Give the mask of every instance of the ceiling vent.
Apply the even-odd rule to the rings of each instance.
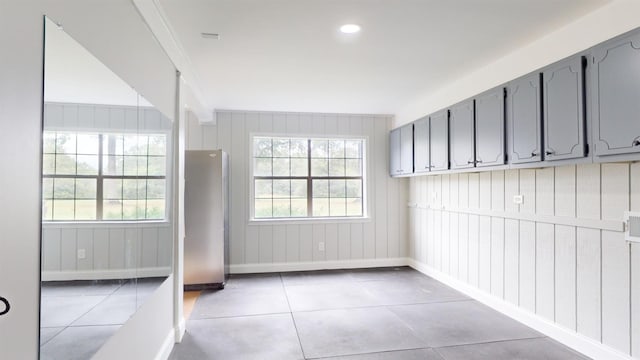
[[[211,39],[218,40],[220,39],[220,35],[216,33],[208,33],[205,32],[201,33],[201,36],[206,39]]]
[[[625,212],[624,216],[625,226],[625,240],[633,242],[640,242],[640,212]]]

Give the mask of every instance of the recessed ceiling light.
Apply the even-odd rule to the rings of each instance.
[[[345,24],[340,27],[340,31],[343,33],[350,34],[359,32],[361,29],[362,28],[358,25],[354,24]]]

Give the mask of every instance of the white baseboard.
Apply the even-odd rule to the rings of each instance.
[[[574,331],[560,326],[535,314],[514,305],[461,281],[441,272],[413,259],[409,259],[408,265],[417,270],[473,298],[497,311],[506,315],[583,354],[597,360],[633,360],[630,356]]]
[[[179,323],[175,329],[175,343],[179,343],[182,342],[183,337],[186,331],[186,321],[184,317],[182,317]]]
[[[155,360],[167,360],[169,357],[173,349],[175,342],[175,334],[173,328],[167,335],[154,359]]]
[[[82,280],[104,280],[121,279],[168,276],[172,271],[171,267],[153,267],[149,268],[127,269],[94,270],[80,271],[43,271],[42,276],[42,281],[59,281]]]
[[[277,272],[304,271],[317,270],[340,269],[368,268],[377,267],[407,266],[409,258],[386,258],[384,259],[372,259],[350,260],[327,261],[307,262],[281,263],[255,264],[242,264],[230,265],[230,273],[235,274],[260,273]]]

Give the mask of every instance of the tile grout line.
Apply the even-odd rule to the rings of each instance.
[[[398,352],[410,351],[421,350],[427,350],[432,349],[435,353],[435,348],[427,347],[415,347],[417,348],[412,348],[393,350],[385,350],[369,352],[353,354],[337,355],[339,357],[351,357],[364,355],[383,354],[388,354]],[[330,356],[324,356],[309,358],[305,359],[312,360],[333,359],[337,356],[332,355]],[[440,357],[444,360],[442,356]]]
[[[304,352],[304,348],[303,348],[298,328],[288,296],[286,287],[283,280],[282,273],[278,273],[285,297],[287,301],[287,304],[289,308],[289,313],[290,317],[292,320],[298,341],[299,346],[303,357],[305,359],[307,358]]]
[[[93,310],[98,306],[104,302],[116,292],[123,287],[124,283],[121,283],[115,290],[106,295],[82,295],[85,296],[104,296],[104,298],[88,310],[77,317],[69,323],[60,327],[63,328],[52,337],[45,342],[39,345],[40,349],[41,348],[50,342],[64,331],[72,327],[79,327],[85,325],[80,325],[74,326],[73,324]],[[57,296],[60,297],[76,297],[74,296]],[[111,324],[106,326],[112,326]]]

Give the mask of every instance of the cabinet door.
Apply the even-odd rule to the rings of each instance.
[[[400,134],[401,156],[400,162],[402,174],[408,174],[413,173],[413,124],[402,126]]]
[[[426,117],[414,122],[414,173],[430,172],[430,147],[429,118]]]
[[[507,117],[509,133],[509,143],[510,159],[511,163],[523,163],[534,162],[542,160],[541,153],[541,128],[542,124],[541,119],[540,87],[541,77],[539,73],[535,73],[516,80],[509,84],[507,95]]]
[[[400,161],[401,157],[400,155],[401,151],[400,140],[400,128],[391,131],[389,137],[389,143],[390,175],[394,176],[399,174],[401,170],[401,165]]]
[[[449,124],[450,130],[451,152],[450,157],[451,165],[451,169],[458,169],[471,168],[475,166],[475,156],[474,151],[475,145],[474,122],[474,105],[473,100],[468,100],[451,107],[450,112]]]
[[[640,32],[635,32],[629,35],[607,42],[597,47],[594,52],[592,72],[593,70],[593,126],[595,151],[595,155],[608,155],[640,152]]]
[[[449,169],[449,145],[448,120],[449,118],[447,110],[443,110],[430,116],[430,163],[431,171],[444,170]]]
[[[544,139],[545,153],[545,160],[555,160],[577,158],[586,156],[586,137],[584,103],[585,99],[584,76],[584,65],[582,56],[575,56],[552,66],[543,72]]]
[[[475,98],[475,103],[476,167],[502,165],[505,163],[505,138],[504,107],[505,89],[501,87],[482,94]]]

